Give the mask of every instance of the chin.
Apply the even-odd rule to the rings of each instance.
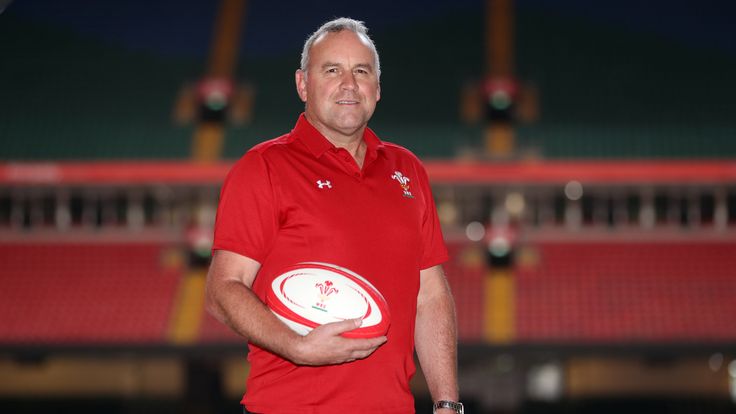
[[[351,116],[349,117],[342,117],[334,123],[341,129],[346,130],[353,130],[365,126],[367,123],[369,118],[363,117]]]

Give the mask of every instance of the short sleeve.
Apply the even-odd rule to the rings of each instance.
[[[424,215],[422,219],[422,235],[423,249],[420,266],[422,270],[442,263],[448,260],[449,256],[442,232],[432,191],[426,171],[420,163],[417,169],[421,178],[421,187],[425,200],[425,206]]]
[[[261,153],[252,150],[247,153],[236,163],[228,174],[222,186],[217,212],[214,235],[213,250],[227,250],[250,258],[262,263],[268,254],[274,241],[278,228],[278,209],[272,181],[265,161]]]

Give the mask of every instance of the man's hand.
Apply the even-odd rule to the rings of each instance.
[[[343,321],[324,324],[314,329],[296,344],[294,355],[290,355],[290,360],[299,365],[330,365],[350,362],[367,357],[388,340],[385,336],[370,338],[345,338],[340,334],[361,327],[362,319],[351,319]]]

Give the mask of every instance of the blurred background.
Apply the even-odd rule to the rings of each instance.
[[[445,266],[457,302],[461,393],[469,413],[736,413],[736,3],[729,1],[436,0],[349,4],[321,1],[282,2],[256,0],[182,1],[0,0],[0,410],[4,412],[145,413],[237,413],[248,368],[244,342],[203,312],[203,292],[219,186],[233,161],[256,143],[289,132],[303,108],[292,83],[304,39],[322,23],[340,15],[365,20],[382,56],[382,97],[370,126],[385,140],[407,146],[425,161],[452,258]],[[429,413],[431,403],[420,371],[412,383],[418,412]]]

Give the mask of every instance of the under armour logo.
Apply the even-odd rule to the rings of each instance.
[[[318,186],[318,188],[322,189],[326,187],[331,189],[332,187],[331,183],[329,180],[325,180],[324,182],[321,180],[316,181],[316,183]]]

